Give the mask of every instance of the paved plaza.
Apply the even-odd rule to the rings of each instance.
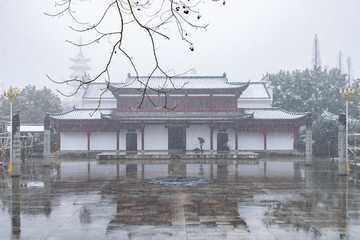
[[[191,240],[248,239],[360,239],[360,186],[357,169],[353,169],[349,177],[337,176],[337,161],[313,159],[313,166],[305,166],[303,158],[292,159],[262,158],[258,162],[246,163],[226,161],[202,164],[194,162],[181,163],[175,160],[142,163],[127,161],[63,160],[53,159],[52,167],[43,167],[41,158],[23,161],[21,178],[9,178],[6,169],[0,166],[0,239],[46,239],[50,240],[69,239],[125,239],[187,239]]]

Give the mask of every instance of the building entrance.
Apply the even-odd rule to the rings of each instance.
[[[185,151],[186,149],[186,127],[169,127],[168,130],[168,149],[170,150]]]
[[[227,146],[226,144],[228,140],[228,133],[224,132],[221,132],[217,134],[217,151],[227,151]]]
[[[137,133],[127,133],[126,136],[126,151],[129,152],[136,152],[137,150]]]

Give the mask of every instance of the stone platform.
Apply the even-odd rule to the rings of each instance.
[[[225,160],[229,161],[234,160],[245,160],[258,161],[259,154],[252,152],[237,152],[233,151],[227,152],[212,153],[208,151],[206,152],[193,152],[195,151],[178,153],[165,151],[161,152],[157,152],[149,151],[129,153],[124,151],[112,151],[110,152],[103,152],[96,155],[96,159],[101,160],[154,160],[167,160],[171,159],[186,160],[198,160],[205,163],[205,162],[217,160]]]

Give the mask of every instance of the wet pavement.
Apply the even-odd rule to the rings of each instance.
[[[23,163],[21,177],[9,179],[7,172],[0,165],[0,239],[142,239],[217,239],[360,239],[360,186],[358,170],[353,169],[349,177],[341,177],[337,175],[337,162],[326,160],[314,160],[313,166],[305,166],[303,161],[298,159],[273,159],[261,159],[257,164],[205,164],[189,163],[183,164],[173,161],[159,163],[133,164],[129,161],[125,162],[101,162],[94,160],[58,160],[49,167],[43,167],[42,160],[28,160]]]

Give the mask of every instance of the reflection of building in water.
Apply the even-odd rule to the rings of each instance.
[[[339,176],[338,181],[338,202],[339,214],[337,215],[337,219],[339,231],[339,238],[342,239],[347,239],[347,225],[348,197],[348,178],[343,176]]]
[[[20,209],[21,202],[20,183],[20,179],[21,178],[17,177],[16,178],[12,178],[12,197],[11,202],[12,208],[11,206],[12,212],[12,239],[20,239],[21,229],[21,218],[20,213],[21,207]]]
[[[299,165],[293,168],[297,172],[294,176],[297,180],[290,184],[289,182],[290,178],[284,178],[282,184],[277,184],[277,189],[267,187],[265,191],[253,194],[255,206],[249,207],[247,203],[239,203],[239,212],[246,222],[252,222],[249,226],[250,231],[256,238],[256,232],[261,230],[265,226],[267,230],[271,232],[275,238],[279,237],[281,239],[282,233],[278,229],[285,229],[289,233],[294,232],[299,238],[310,239],[349,239],[348,224],[350,222],[359,220],[358,211],[358,206],[352,206],[356,213],[352,215],[350,221],[348,206],[348,194],[347,177],[337,177],[337,170],[335,170],[319,173],[317,166],[311,167],[303,165]],[[271,185],[271,182],[278,179],[278,177],[266,178],[267,184]],[[327,165],[335,164],[326,162]],[[267,162],[267,166],[271,164],[271,162]],[[337,233],[337,235],[326,235],[331,234]],[[301,170],[305,173],[300,174]]]
[[[184,164],[180,164],[172,163],[173,164],[168,164],[168,171],[169,175],[173,175],[186,176],[186,166],[188,165]]]
[[[10,201],[11,190],[0,195],[3,206],[10,210],[8,220],[13,219],[13,233],[17,235],[21,227],[21,237],[26,238],[29,233],[29,219],[52,219],[51,226],[62,226],[63,220],[56,223],[55,219],[62,219],[66,211],[73,225],[85,227],[101,226],[109,238],[118,234],[124,234],[124,238],[130,235],[135,238],[139,232],[153,234],[157,231],[175,237],[184,233],[191,234],[191,227],[196,226],[195,231],[204,230],[209,235],[221,234],[221,229],[227,228],[227,235],[231,232],[245,234],[245,239],[262,239],[257,233],[269,233],[276,239],[282,239],[286,236],[295,236],[300,239],[323,239],[356,238],[353,223],[359,222],[358,192],[352,184],[349,192],[346,178],[338,178],[335,170],[318,171],[316,163],[310,168],[300,163],[289,162],[261,161],[259,165],[189,164],[182,166],[170,162],[157,165],[151,164],[108,164],[92,161],[81,161],[77,162],[63,162],[56,168],[42,168],[30,165],[24,169],[23,182],[44,180],[43,187],[32,188],[20,184],[21,200],[16,199],[16,185],[14,185],[13,202]],[[212,184],[190,186],[168,186],[149,184],[145,179],[175,176],[170,172],[175,172],[177,176],[205,178],[213,178]],[[21,202],[21,211],[16,211],[17,204]],[[327,231],[334,235],[328,236]],[[177,235],[176,231],[183,231]]]
[[[9,196],[5,191],[0,196],[2,206],[11,209],[11,239],[22,239],[21,234],[22,236],[23,219],[29,216],[34,217],[44,215],[49,218],[52,210],[52,204],[57,204],[58,200],[51,199],[51,178],[54,177],[51,173],[51,168],[46,168],[42,172],[42,164],[41,167],[35,165],[31,166],[24,164],[21,177],[14,177],[10,179],[11,183],[11,191]],[[0,234],[0,237],[6,237],[6,233],[5,235]]]
[[[206,227],[209,231],[212,229],[218,231],[217,226],[222,226],[226,225],[235,228],[246,229],[246,224],[238,213],[237,208],[237,201],[236,194],[242,195],[239,190],[230,191],[214,186],[207,185],[201,186],[201,193],[206,193],[206,197],[202,194],[192,194],[195,188],[191,187],[168,186],[162,187],[154,185],[144,185],[133,188],[126,183],[118,183],[118,184],[105,187],[102,192],[108,199],[109,195],[105,193],[110,189],[117,194],[111,196],[117,203],[116,213],[107,228],[107,233],[120,230],[126,231],[128,235],[135,235],[139,228],[146,226],[158,226],[162,227],[171,226],[187,226],[196,225]],[[197,192],[200,188],[196,188]]]
[[[170,78],[153,76],[149,82],[150,87],[167,92],[165,99],[164,95],[158,96],[157,92],[149,89],[140,109],[136,109],[142,100],[142,93],[144,89],[135,76],[129,75],[124,82],[110,83],[107,90],[102,96],[102,104],[99,111],[94,111],[98,105],[99,97],[107,86],[102,83],[93,83],[86,88],[82,97],[82,104],[78,105],[71,111],[51,115],[52,125],[58,133],[58,145],[60,150],[85,150],[104,151],[108,150],[135,151],[164,151],[173,150],[188,151],[202,148],[206,151],[226,151],[228,142],[230,150],[275,151],[292,151],[297,149],[297,132],[307,114],[301,113],[288,112],[281,109],[272,107],[272,98],[271,89],[263,82],[230,82],[225,74],[221,76],[181,76]],[[148,82],[147,77],[139,77],[140,82]],[[204,140],[200,146],[199,138]],[[163,105],[171,109],[162,109]]]
[[[115,218],[109,223],[108,230],[115,226],[119,227],[123,224],[132,225],[171,225],[171,216],[176,214],[175,209],[172,208],[175,203],[176,205],[176,198],[172,198],[167,195],[155,195],[156,190],[153,195],[144,198],[144,196],[138,195],[132,192],[126,194],[126,193],[120,190],[120,196],[118,193],[118,200],[116,201],[117,205]]]
[[[79,181],[108,181],[116,179],[120,180],[129,178],[130,179],[137,178],[138,180],[158,177],[175,176],[202,177],[211,179],[238,180],[245,180],[258,181],[263,180],[265,176],[269,181],[276,181],[295,182],[297,178],[301,179],[299,172],[299,163],[289,162],[262,161],[258,164],[226,164],[223,162],[220,164],[182,164],[175,161],[162,161],[157,164],[146,163],[138,164],[133,164],[132,160],[125,162],[110,162],[110,163],[91,161],[67,162],[62,162],[57,164],[53,171],[56,171],[56,177],[57,181],[67,181],[75,179]]]

